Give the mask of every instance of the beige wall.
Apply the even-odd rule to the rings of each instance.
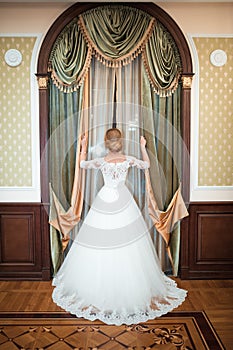
[[[196,182],[196,186],[225,186],[233,185],[233,181],[229,167],[229,152],[215,163],[210,165],[218,169],[227,169],[227,179],[218,175],[222,172],[217,173],[218,181],[213,183],[206,181],[209,165],[210,157],[209,153],[205,156],[205,151],[209,151],[208,147],[202,142],[203,136],[199,127],[205,120],[202,103],[198,93],[200,76],[198,70],[199,65],[203,63],[200,55],[202,39],[206,43],[208,36],[217,39],[216,48],[220,48],[223,42],[228,53],[228,67],[222,68],[220,76],[218,71],[218,79],[222,78],[226,72],[226,68],[230,70],[228,74],[232,75],[231,64],[232,40],[225,41],[224,36],[228,36],[233,33],[233,3],[201,3],[155,2],[160,6],[175,20],[184,33],[190,46],[194,63],[194,70],[195,74],[193,86],[195,92],[193,96],[192,119],[198,119],[199,123],[192,123],[192,151],[191,160],[194,164],[197,158],[197,166],[192,167],[193,174],[191,181]],[[7,72],[8,78],[14,76],[18,72],[25,74],[26,79],[31,79],[31,84],[36,84],[35,78],[36,64],[24,73],[25,65],[29,66],[29,62],[24,61],[24,65],[17,68],[8,68],[4,61],[4,54],[9,46],[15,48],[11,38],[18,37],[19,42],[23,38],[23,42],[37,42],[37,47],[30,46],[27,58],[34,56],[35,64],[41,43],[51,25],[61,13],[73,3],[57,3],[0,3],[0,70]],[[30,97],[27,90],[26,100],[30,99],[30,104],[36,108],[35,112],[27,109],[28,116],[25,122],[28,127],[16,130],[25,142],[21,148],[17,150],[17,158],[10,157],[0,158],[0,186],[3,186],[4,197],[0,188],[0,199],[14,201],[17,197],[20,201],[27,197],[24,192],[16,192],[22,187],[33,187],[33,183],[37,182],[37,196],[33,194],[35,201],[38,200],[38,188],[39,171],[33,181],[32,171],[36,165],[24,163],[28,173],[19,181],[15,181],[4,175],[6,168],[18,167],[20,158],[31,162],[35,152],[38,156],[33,158],[38,162],[39,151],[38,142],[38,126],[38,105],[37,92]],[[12,129],[12,106],[15,105],[12,92],[5,97],[0,93],[0,119],[5,121],[8,130]],[[0,141],[2,146],[7,137],[8,152],[16,147],[11,136],[11,144],[8,134],[0,129]],[[25,99],[25,88],[20,82],[17,86],[17,97],[22,103]],[[22,119],[22,112],[17,105],[14,111],[16,118],[16,124],[20,124]],[[210,68],[208,57],[211,47],[205,50],[205,63],[204,69]],[[227,198],[219,196],[219,192],[214,190],[212,200],[225,199]],[[6,83],[8,91],[13,91],[13,78]],[[208,136],[212,130],[211,124],[205,123],[205,131]],[[208,85],[202,85],[202,97],[208,94]],[[233,127],[229,125],[227,135],[222,135],[227,139],[227,143]],[[232,115],[229,107],[227,119],[228,126],[232,120]],[[203,150],[204,158],[196,157],[195,152]],[[218,95],[218,100],[223,99],[223,95],[219,93],[219,86],[214,93]],[[208,192],[202,192],[202,200],[208,200]],[[222,121],[218,117],[216,129],[220,129]],[[13,191],[7,192],[7,187],[14,187]],[[31,159],[29,153],[25,154],[26,149],[32,153]],[[199,149],[195,148],[195,143],[199,143]],[[231,93],[228,86],[227,94]],[[194,108],[198,102],[199,108]],[[212,113],[210,105],[209,113]],[[228,95],[228,100],[232,97]],[[7,36],[7,40],[3,39]]]
[[[30,3],[0,3],[0,33],[41,33],[46,34],[51,25],[56,19],[63,11],[70,6],[66,3]]]
[[[233,38],[211,37],[193,37],[199,60],[199,126],[198,131],[199,137],[198,158],[199,162],[198,183],[201,186],[233,186],[233,95],[232,97],[233,77],[232,71],[233,63]],[[211,63],[210,56],[214,50],[222,50],[227,54],[227,59],[226,63],[220,66]]]
[[[33,48],[35,44],[35,37],[2,37],[0,39],[0,45],[1,49],[0,56],[0,73],[2,80],[0,87],[0,131],[1,139],[0,150],[1,154],[0,159],[0,167],[1,171],[0,182],[0,186],[32,186],[32,167],[31,128],[31,103],[30,99],[31,95],[30,91],[31,87],[30,76],[30,70]],[[23,57],[22,64],[13,68],[6,64],[4,57],[4,53],[12,47],[20,51]]]
[[[233,13],[233,3],[225,2],[218,3],[214,2],[212,3],[202,2],[186,3],[168,2],[162,3],[157,2],[157,4],[165,10],[178,24],[185,34],[189,33],[212,34],[232,34],[233,30],[233,23],[232,19]]]
[[[215,2],[211,3],[199,2],[194,3],[174,2],[166,2],[152,1],[155,3],[166,11],[177,23],[183,31],[185,33],[219,34],[226,33],[232,33],[233,27],[232,19],[233,9],[233,4],[228,2],[217,3]],[[0,32],[5,33],[16,32],[23,33],[40,32],[45,34],[55,19],[63,12],[75,2],[39,3],[9,3],[0,3]]]

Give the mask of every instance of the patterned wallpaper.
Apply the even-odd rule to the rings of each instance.
[[[7,187],[28,187],[32,186],[31,140],[31,117],[30,94],[30,68],[32,52],[36,39],[35,37],[0,37],[0,74],[1,78],[0,91],[0,186]],[[20,51],[22,55],[22,63],[16,67],[11,67],[5,62],[4,58],[5,54],[9,49],[16,49]]]
[[[221,37],[195,37],[193,39],[197,50],[199,62],[199,157],[198,186],[233,186],[233,97],[232,93],[233,81],[233,38]],[[219,49],[224,50],[227,55],[227,62],[222,66],[214,66],[210,61],[210,55],[213,51]]]

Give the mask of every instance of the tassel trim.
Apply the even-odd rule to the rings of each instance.
[[[61,81],[56,72],[52,67],[52,63],[50,61],[48,67],[48,71],[51,72],[51,78],[54,85],[62,92],[67,93],[71,93],[77,91],[79,88],[84,82],[88,72],[92,58],[92,48],[88,47],[87,55],[85,63],[83,68],[81,72],[78,76],[76,80],[70,84],[67,84]]]
[[[179,68],[174,78],[169,87],[163,88],[159,86],[158,85],[155,80],[153,76],[149,67],[148,61],[146,53],[146,52],[145,48],[142,53],[142,58],[146,73],[147,73],[148,79],[153,89],[154,93],[155,93],[161,97],[166,97],[170,96],[177,90],[179,83],[179,82],[181,75],[182,70],[180,69]]]
[[[143,50],[151,35],[156,23],[156,19],[154,18],[151,19],[148,28],[142,38],[133,50],[132,49],[129,53],[114,59],[106,55],[102,52],[100,50],[92,40],[90,37],[85,25],[84,20],[80,14],[78,21],[78,24],[83,35],[87,43],[87,45],[91,47],[93,52],[92,54],[96,57],[98,61],[105,65],[106,67],[113,68],[119,68],[123,66],[125,66],[133,61]]]
[[[127,54],[114,59],[106,55],[102,52],[100,50],[91,39],[85,25],[83,17],[80,15],[78,19],[78,26],[82,33],[87,44],[88,49],[87,54],[86,60],[83,68],[81,72],[78,76],[76,80],[69,84],[64,83],[58,76],[55,70],[53,69],[51,60],[48,64],[48,72],[51,72],[51,78],[55,86],[61,91],[65,93],[70,93],[78,90],[85,80],[87,74],[90,67],[92,56],[95,56],[99,62],[110,68],[119,68],[125,66],[129,64],[141,54],[144,66],[150,83],[152,87],[154,92],[161,97],[167,97],[172,95],[177,89],[182,72],[182,68],[178,69],[178,70],[172,82],[169,87],[163,88],[158,85],[153,76],[149,67],[148,61],[146,53],[146,45],[154,29],[157,22],[155,18],[151,18],[148,28],[142,38],[133,50],[132,50]]]

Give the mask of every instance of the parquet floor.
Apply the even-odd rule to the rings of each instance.
[[[185,280],[175,279],[180,287],[188,290],[188,296],[184,303],[174,311],[205,311],[209,319],[214,327],[226,350],[233,350],[233,280]],[[23,281],[0,281],[0,312],[41,312],[62,311],[59,307],[53,303],[51,297],[52,289],[51,282]]]

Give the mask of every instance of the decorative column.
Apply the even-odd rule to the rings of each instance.
[[[36,74],[37,78],[39,91],[39,104],[40,126],[40,163],[41,185],[41,223],[42,245],[42,258],[43,262],[42,275],[42,280],[49,280],[51,276],[50,275],[51,266],[50,265],[50,253],[49,230],[48,218],[49,208],[49,171],[48,162],[49,156],[48,152],[49,130],[49,88],[48,90],[49,82],[49,74],[38,73]]]
[[[183,89],[191,89],[192,84],[193,74],[191,76],[190,74],[188,75],[183,74],[181,78],[182,82],[182,85]]]
[[[182,138],[185,145],[186,149],[183,150],[182,163],[183,164],[182,171],[182,192],[185,202],[188,203],[190,196],[190,161],[189,157],[190,153],[190,127],[191,105],[191,90],[193,74],[183,74],[181,77],[182,84],[181,117]]]
[[[49,77],[47,76],[49,75],[45,74],[47,75],[43,74],[42,75],[36,74],[37,77],[39,90],[45,90],[43,89],[47,90]]]
[[[181,120],[182,136],[184,144],[186,149],[183,149],[182,156],[182,194],[187,207],[188,209],[190,197],[190,128],[191,106],[191,90],[193,74],[183,74],[181,77],[182,86],[181,107]],[[181,221],[181,260],[182,264],[180,273],[181,273],[182,278],[186,278],[187,273],[189,265],[189,254],[186,253],[189,251],[189,217],[187,217]]]
[[[48,126],[49,116],[49,92],[48,90],[49,78],[48,74],[44,74],[36,73],[37,78],[39,91],[39,103],[40,125],[40,143],[41,177],[41,199],[42,203],[49,203],[49,198],[48,175],[48,156],[46,148],[48,140],[48,134],[49,136],[48,130],[49,124]]]

